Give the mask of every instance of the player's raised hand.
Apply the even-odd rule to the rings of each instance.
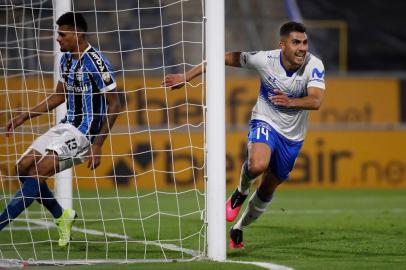
[[[271,101],[274,104],[278,106],[289,107],[291,106],[292,101],[285,92],[282,91],[278,89],[274,89],[273,92],[276,94],[274,95],[269,95],[268,97]]]
[[[92,170],[96,169],[100,164],[101,162],[101,158],[102,148],[100,145],[96,144],[92,144],[90,148],[87,153],[88,158],[87,159],[88,162],[87,167],[91,169]]]
[[[7,122],[6,127],[6,137],[9,137],[10,135],[16,128],[24,123],[28,117],[28,114],[26,113],[22,113],[11,119]]]
[[[185,74],[169,74],[165,77],[164,81],[161,82],[161,86],[166,87],[170,87],[172,90],[180,88],[184,86],[186,82]]]

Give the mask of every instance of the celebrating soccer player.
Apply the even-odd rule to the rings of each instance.
[[[57,41],[60,45],[60,50],[65,53],[61,56],[60,67],[61,76],[55,91],[43,101],[29,110],[11,119],[7,124],[7,137],[16,128],[29,119],[50,111],[66,101],[67,111],[65,118],[58,124],[36,139],[16,163],[16,172],[22,184],[14,197],[0,216],[0,231],[36,200],[47,208],[53,216],[59,233],[59,246],[65,246],[69,243],[71,235],[71,228],[78,214],[72,209],[63,209],[54,197],[45,180],[55,174],[87,160],[89,168],[94,169],[99,166],[101,159],[102,146],[120,110],[120,104],[116,88],[116,82],[110,65],[106,58],[95,48],[88,43],[86,38],[87,24],[82,15],[68,12],[57,19],[58,31]]]
[[[318,110],[323,99],[325,87],[324,76],[325,72],[322,61],[308,52],[308,42],[305,25],[295,22],[289,22],[280,27],[280,38],[279,49],[269,51],[247,52],[230,52],[225,54],[225,64],[229,66],[250,68],[258,71],[261,85],[257,102],[253,109],[249,125],[248,144],[248,157],[242,166],[239,186],[226,202],[226,219],[230,222],[234,221],[249,193],[250,186],[254,179],[262,174],[261,182],[257,190],[251,197],[247,208],[239,220],[231,227],[229,248],[240,248],[244,247],[243,238],[243,232],[246,227],[260,217],[272,200],[273,194],[276,189],[283,181],[287,180],[303,143],[307,127],[308,117],[308,110]],[[187,82],[205,71],[205,65],[202,64],[193,68],[184,74],[171,74],[167,76],[162,84],[173,89],[180,88]]]

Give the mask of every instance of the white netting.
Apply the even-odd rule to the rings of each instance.
[[[117,119],[111,134],[104,142],[101,167],[92,172],[83,164],[73,168],[73,207],[80,215],[73,229],[73,240],[67,249],[58,248],[58,236],[51,214],[36,201],[0,233],[0,262],[12,264],[17,260],[50,263],[98,262],[108,260],[114,262],[165,259],[190,259],[204,255],[206,251],[204,160],[204,80],[195,81],[176,91],[163,88],[159,85],[167,73],[180,73],[204,61],[204,0],[159,0],[143,1],[109,0],[78,1],[71,1],[72,11],[83,13],[89,26],[88,37],[89,43],[98,48],[111,63],[117,79],[123,110]],[[9,119],[37,104],[54,90],[54,29],[54,5],[56,1],[20,0],[12,1],[2,0],[0,4],[0,159],[0,206],[1,212],[20,186],[14,168],[16,161],[37,136],[42,134],[55,124],[54,112],[26,121],[24,125],[16,129],[7,140],[4,127]],[[52,188],[55,177],[51,177],[47,182]]]

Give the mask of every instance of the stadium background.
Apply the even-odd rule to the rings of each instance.
[[[303,19],[308,28],[311,51],[323,59],[327,69],[327,96],[320,111],[312,112],[308,134],[290,181],[284,184],[265,214],[244,233],[245,250],[227,250],[227,259],[234,261],[272,262],[299,269],[403,269],[405,264],[405,198],[406,177],[405,134],[406,109],[405,58],[404,1],[262,0],[226,0],[226,50],[251,50],[272,49],[278,45],[278,27],[285,21]],[[57,231],[45,224],[52,223],[52,218],[37,202],[0,235],[0,268],[10,266],[2,264],[4,259],[20,259],[20,267],[43,259],[53,264],[74,264],[77,259],[115,259],[121,263],[128,259],[184,259],[191,255],[154,245],[165,242],[199,251],[205,248],[204,202],[203,177],[204,170],[202,124],[202,80],[197,79],[184,89],[171,92],[160,87],[160,83],[166,73],[179,72],[201,62],[202,34],[200,0],[90,1],[73,0],[75,11],[85,11],[89,22],[89,41],[101,49],[111,61],[116,72],[122,99],[128,106],[118,118],[111,136],[107,139],[101,167],[93,174],[83,165],[73,169],[74,208],[79,210],[79,219],[75,224],[74,238],[68,250],[56,249]],[[52,7],[51,0],[0,1],[0,157],[1,208],[5,205],[18,187],[18,181],[14,174],[13,165],[33,139],[54,124],[54,114],[47,114],[26,123],[6,141],[3,126],[11,115],[36,104],[53,90],[54,61]],[[258,80],[256,74],[240,69],[227,68],[226,118],[227,130],[227,185],[229,194],[237,184],[240,165],[246,153],[247,121],[258,92]],[[213,269],[248,269],[247,265],[203,261],[184,263],[119,264],[120,269]],[[111,269],[118,265],[73,265],[65,269]],[[193,176],[200,190],[194,192]],[[48,270],[61,268],[46,266]]]
[[[327,94],[321,110],[311,113],[309,131],[290,181],[284,187],[328,187],[332,188],[373,187],[406,188],[406,178],[405,130],[406,112],[406,85],[404,67],[406,56],[404,49],[406,33],[400,22],[405,5],[404,1],[391,1],[390,7],[379,1],[370,1],[368,6],[352,1],[325,1],[307,0],[297,1],[297,7],[290,1],[226,1],[226,50],[263,50],[276,48],[278,41],[278,28],[288,19],[303,20],[308,27],[311,51],[322,58],[326,67],[327,81]],[[98,26],[98,31],[107,33],[100,36],[89,35],[90,42],[101,49],[111,61],[115,70],[127,70],[118,75],[119,87],[123,88],[123,76],[126,89],[151,88],[146,98],[141,92],[133,91],[126,98],[130,113],[119,117],[115,129],[127,128],[127,120],[136,131],[147,125],[144,115],[145,99],[152,108],[163,103],[162,90],[159,86],[164,74],[161,69],[143,71],[147,81],[143,81],[140,66],[145,63],[145,68],[159,66],[163,56],[152,49],[143,51],[143,63],[138,50],[131,50],[141,46],[140,34],[132,30],[138,22],[137,14],[131,14],[131,19],[123,20],[120,25],[122,32],[107,32],[116,19],[114,14],[106,12],[101,19],[106,22]],[[247,122],[258,92],[258,79],[254,73],[242,70],[227,68],[226,118],[227,132],[227,188],[233,188],[238,182],[240,165],[245,157]],[[192,162],[199,168],[203,163],[203,151],[194,151],[193,158],[181,151],[174,153],[175,164],[171,164],[171,158],[164,153],[153,153],[146,137],[141,134],[134,137],[131,145],[125,144],[119,135],[113,136],[111,143],[115,148],[114,163],[105,158],[95,175],[100,176],[99,186],[112,186],[115,181],[123,187],[131,185],[131,175],[150,170],[153,155],[156,169],[174,165],[178,170],[189,167]],[[40,54],[43,77],[27,76],[27,81],[18,76],[18,70],[35,70],[38,64],[35,50],[24,50],[24,61],[17,59],[20,51],[10,46],[7,53],[11,56],[7,66],[9,78],[0,83],[0,89],[9,89],[12,96],[10,105],[3,97],[0,101],[1,108],[18,108],[34,105],[52,90],[52,69],[53,59],[51,54]],[[183,39],[200,40],[202,33],[201,26],[197,25],[184,30],[187,36],[182,35],[178,24],[166,29],[161,40],[161,30],[154,28],[161,17],[157,11],[142,10],[142,23],[138,27],[149,28],[141,34],[143,47],[161,47],[162,39],[172,44]],[[167,111],[156,111],[150,118],[150,125],[159,126],[175,125],[179,125],[187,121],[199,123],[202,113],[201,108],[190,106]],[[169,65],[183,60],[194,65],[200,63],[201,46],[184,47],[184,55],[179,45],[164,51],[164,61]],[[192,174],[203,174],[201,169],[183,171],[177,178],[179,186],[187,187],[193,184]],[[95,182],[85,180],[94,176],[85,166],[79,166],[75,173],[81,177],[80,186],[91,187]],[[49,32],[43,30],[38,45],[45,50],[52,50],[52,37]],[[188,103],[201,103],[202,96],[192,90],[199,85],[192,83],[188,90]],[[179,19],[178,9],[175,5],[162,15],[165,21]],[[152,188],[151,174],[145,173],[139,180],[140,187]],[[186,2],[183,9],[185,17],[201,16],[200,11],[189,7]],[[11,91],[22,89],[47,89],[41,94],[30,92],[29,98],[21,98],[22,92]],[[181,93],[171,92],[169,104],[180,104],[185,98]],[[156,176],[160,187],[169,187],[173,181],[163,174]],[[170,148],[168,135],[159,135],[156,140],[162,148]],[[24,47],[37,46],[32,38],[34,34],[26,30]],[[0,163],[1,175],[12,175],[12,170],[7,161]],[[76,1],[75,10],[88,10],[92,4],[85,1]],[[114,3],[99,1],[98,9],[114,10]],[[34,136],[25,135],[23,139],[17,136],[16,141],[28,142],[20,145],[22,151]],[[185,136],[181,134],[174,135],[172,144],[181,146]],[[2,26],[0,35],[7,35],[10,43],[16,35]],[[4,126],[9,116],[7,110],[1,110],[0,125]],[[34,127],[52,121],[50,117],[45,116],[36,121]],[[181,67],[167,67],[165,74],[183,71]],[[15,8],[16,18],[31,15]],[[90,29],[95,29],[93,14],[88,13]],[[9,152],[3,136],[0,140],[4,153]],[[203,138],[197,134],[192,136],[192,141],[201,142]],[[1,16],[3,26],[11,17]],[[108,154],[111,146],[106,144],[104,153]],[[203,178],[198,176],[199,186],[203,186]],[[120,3],[122,9],[132,3]],[[117,43],[117,35],[126,42]],[[51,25],[52,21],[43,21],[44,25]],[[120,158],[120,153],[129,155]],[[368,19],[379,16],[379,20]],[[47,9],[38,12],[51,12]]]

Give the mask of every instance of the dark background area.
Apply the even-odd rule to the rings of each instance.
[[[395,0],[383,1],[379,0],[363,1],[356,1],[344,0],[340,1],[332,0],[299,0],[297,3],[305,20],[342,20],[348,23],[348,71],[395,71],[404,72],[406,63],[406,30],[405,26],[406,20],[406,1],[402,0]],[[329,34],[331,31],[315,29],[309,29],[309,35],[318,54],[328,63],[332,64],[337,58],[337,35]]]

